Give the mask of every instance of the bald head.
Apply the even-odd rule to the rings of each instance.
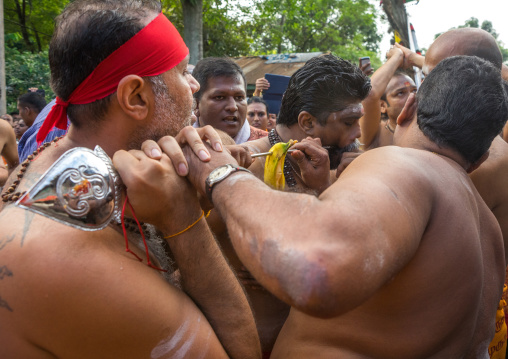
[[[475,56],[490,62],[497,68],[501,69],[502,63],[502,55],[496,41],[492,35],[482,29],[474,28],[461,28],[451,30],[439,36],[430,47],[426,53],[423,71],[426,76],[441,61],[449,57],[458,55]]]

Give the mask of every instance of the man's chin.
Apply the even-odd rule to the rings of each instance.
[[[348,152],[354,152],[358,151],[359,147],[359,141],[355,140],[355,141],[348,145],[344,147],[333,146],[325,147],[328,150],[330,162],[330,169],[333,170],[337,169],[341,161],[342,155],[343,153]]]

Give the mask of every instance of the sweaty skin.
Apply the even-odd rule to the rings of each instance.
[[[508,262],[508,189],[506,185],[508,181],[508,145],[500,136],[492,142],[488,159],[476,170],[470,176],[476,188],[494,214],[501,227],[505,244],[505,258]],[[437,65],[441,61],[449,57],[459,55],[476,55],[480,57],[484,54],[493,57],[499,52],[499,48],[491,35],[484,30],[467,28],[450,31],[440,36],[429,48],[425,57],[417,54],[406,48],[399,46],[405,54],[405,59],[410,59],[408,64],[420,67],[427,76]],[[501,69],[504,80],[508,79],[508,71],[504,65]]]
[[[169,283],[158,270],[148,267],[143,245],[137,248],[137,238],[129,235],[129,246],[143,261],[126,252],[126,241],[120,227],[114,224],[95,232],[81,231],[19,208],[11,204],[0,211],[0,316],[0,358],[192,358],[261,358],[260,347],[252,312],[241,285],[225,259],[206,222],[198,219],[203,216],[195,190],[185,178],[187,167],[180,145],[188,142],[205,161],[210,158],[202,142],[206,137],[218,151],[222,149],[217,133],[209,126],[198,129],[182,126],[191,113],[192,96],[200,86],[187,70],[188,56],[173,68],[150,80],[134,75],[123,76],[109,102],[99,126],[89,126],[91,114],[86,111],[75,116],[84,122],[82,126],[71,126],[63,139],[40,152],[30,164],[17,189],[25,192],[66,151],[75,147],[93,148],[98,144],[110,156],[124,183],[127,194],[139,220],[154,225],[162,236],[175,235],[165,240],[166,250],[170,252],[181,281]],[[154,152],[146,147],[146,139],[159,140],[166,154],[159,153],[156,159],[146,157]],[[145,17],[140,19],[145,25],[159,14],[144,10]],[[145,149],[125,151],[140,146]],[[109,6],[121,6],[119,1]],[[11,175],[9,184],[16,178]]]
[[[494,330],[492,323],[501,293],[505,266],[502,237],[496,220],[476,190],[465,170],[468,166],[456,152],[438,147],[421,134],[414,119],[398,126],[400,147],[388,146],[369,151],[356,159],[330,187],[318,197],[272,190],[249,174],[235,173],[219,184],[213,191],[214,204],[225,220],[235,250],[242,261],[256,279],[279,298],[293,307],[274,347],[272,358],[374,358],[485,358]],[[187,150],[190,167],[190,181],[204,194],[204,180],[211,170],[224,163],[235,163],[227,154],[212,154],[211,162],[201,163]]]

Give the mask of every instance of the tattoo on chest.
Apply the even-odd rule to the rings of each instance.
[[[6,277],[12,277],[13,275],[12,271],[6,266],[2,266],[1,268],[0,266],[0,280],[2,280]]]
[[[5,300],[0,297],[0,308],[4,308],[11,312],[13,312],[13,310]]]
[[[4,249],[7,244],[13,241],[16,236],[15,234],[11,236],[3,236],[0,240],[0,250]]]
[[[2,280],[7,277],[12,277],[13,275],[12,271],[6,266],[5,265],[0,267],[0,280]],[[0,295],[0,308],[4,308],[11,312],[13,312],[13,310],[9,305],[6,300],[4,300]]]

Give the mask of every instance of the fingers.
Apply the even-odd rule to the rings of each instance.
[[[264,78],[260,78],[256,80],[256,89],[261,90],[266,90],[270,87],[270,83]]]
[[[223,145],[219,135],[213,127],[209,126],[205,126],[197,129],[190,126],[188,126],[181,130],[179,134],[175,137],[178,143],[182,146],[188,144],[192,149],[195,154],[203,161],[207,161],[211,158],[207,148],[203,143],[203,140],[207,139],[210,143],[213,149],[218,152],[221,152],[223,148]]]
[[[177,141],[174,137],[169,136],[165,136],[159,140],[158,144],[164,153],[169,157],[175,168],[175,169],[180,176],[186,176],[188,173],[188,165],[184,155],[182,149]]]
[[[148,140],[142,143],[141,149],[147,156],[153,159],[159,159],[162,157],[162,153],[160,148],[158,144],[154,141],[152,140]]]
[[[231,155],[231,156],[235,158],[239,165],[245,168],[247,168],[252,164],[254,160],[251,156],[250,150],[247,146],[237,145],[229,145],[231,146],[226,146],[227,152],[228,150]]]
[[[131,170],[139,161],[139,159],[135,157],[130,153],[124,150],[118,150],[114,155],[112,159],[113,164],[126,186],[129,181],[130,176],[132,172]]]
[[[298,163],[300,167],[303,170],[310,166],[315,167],[318,165],[323,164],[329,161],[328,151],[321,146],[321,140],[318,138],[311,138],[309,137],[292,146],[295,151],[290,154]]]

